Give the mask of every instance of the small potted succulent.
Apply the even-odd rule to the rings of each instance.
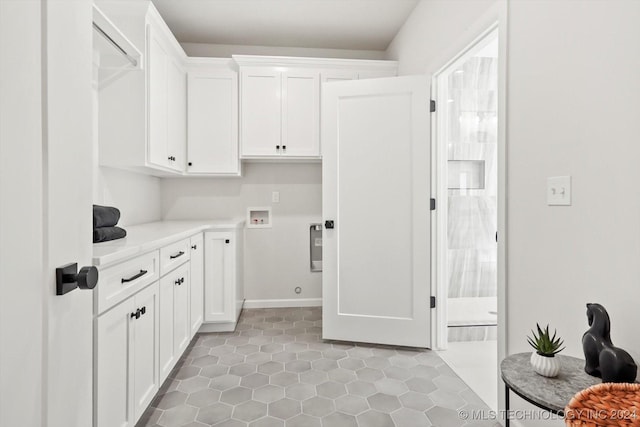
[[[544,330],[536,323],[537,333],[532,330],[533,337],[527,337],[528,343],[536,350],[532,354],[530,361],[535,372],[546,377],[554,377],[558,375],[560,368],[559,360],[554,356],[564,349],[562,339],[556,337],[556,331],[554,331],[553,336],[550,335],[548,324]]]

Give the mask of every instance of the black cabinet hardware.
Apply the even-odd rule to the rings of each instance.
[[[230,243],[230,240],[229,239],[225,239],[225,243],[228,244]]]
[[[177,253],[178,254],[172,255],[170,257],[170,259],[175,259],[185,254],[183,253],[185,252],[181,251]]]
[[[125,283],[130,282],[139,278],[149,272],[146,270],[140,270],[140,272],[128,278],[123,278],[121,279],[121,283]]]
[[[192,162],[188,162],[188,166],[192,166]]]
[[[276,150],[279,150],[280,149],[280,145],[276,145]]]
[[[197,248],[197,245],[193,245],[190,247],[194,250],[198,249]]]
[[[328,229],[334,229],[335,225],[335,224],[334,220],[326,220],[325,223],[325,228]]]
[[[71,263],[55,269],[56,271],[56,295],[63,295],[77,288],[84,289],[93,289],[97,284],[99,275],[96,266],[86,266],[81,268],[79,272],[77,270],[77,263]]]
[[[174,283],[177,285],[179,285],[183,284],[185,280],[183,276],[182,278],[177,279]]]
[[[284,150],[286,150],[286,145],[283,145],[282,148]]]
[[[144,306],[140,309],[141,315],[144,315],[146,312],[146,306]]]
[[[139,319],[141,315],[141,310],[139,309],[137,309],[135,313],[131,313],[130,318],[132,318]]]

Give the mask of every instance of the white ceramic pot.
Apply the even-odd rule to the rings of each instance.
[[[540,375],[547,377],[554,377],[558,375],[560,368],[560,364],[558,359],[554,357],[549,357],[543,356],[537,353],[538,352],[533,352],[530,361],[534,371]]]

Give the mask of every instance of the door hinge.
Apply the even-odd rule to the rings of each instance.
[[[435,112],[436,110],[436,101],[434,100],[430,100],[430,112]]]
[[[435,296],[431,296],[430,299],[430,308],[435,308],[436,306],[436,298]]]
[[[431,198],[430,201],[430,210],[436,210],[436,200],[435,198]]]

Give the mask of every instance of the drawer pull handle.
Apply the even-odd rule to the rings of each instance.
[[[185,252],[181,251],[177,253],[178,254],[172,255],[170,257],[170,259],[175,259],[183,255],[184,255]]]
[[[185,282],[183,281],[185,280],[184,277],[177,279],[175,282],[176,285],[180,285]]]
[[[121,279],[121,283],[125,283],[130,282],[139,278],[149,272],[146,270],[140,270],[140,272],[129,278],[123,278]]]
[[[146,306],[144,306],[140,309],[141,315],[144,315],[146,312]]]
[[[190,247],[194,250],[198,249],[197,248],[197,245],[193,245]]]

